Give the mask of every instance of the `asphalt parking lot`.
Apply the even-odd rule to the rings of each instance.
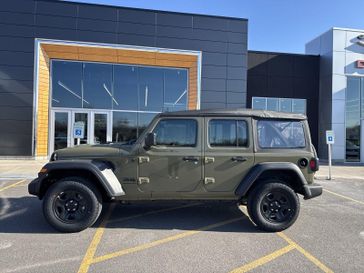
[[[91,228],[78,234],[62,234],[54,231],[44,220],[41,209],[41,203],[38,199],[27,194],[28,179],[0,179],[0,272],[205,272],[364,272],[364,180],[359,179],[355,180],[338,179],[331,181],[319,180],[326,190],[320,198],[301,202],[301,213],[296,223],[289,229],[281,233],[266,233],[258,231],[244,213],[244,207],[218,203],[207,204],[201,203],[160,203],[127,205],[123,204],[108,205],[103,211],[102,218]]]

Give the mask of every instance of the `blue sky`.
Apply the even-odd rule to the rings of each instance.
[[[74,2],[83,2],[132,7],[171,11],[238,17],[249,19],[248,46],[249,50],[254,50],[284,52],[304,53],[304,44],[320,34],[333,27],[342,27],[349,28],[364,29],[364,0],[132,0],[74,0]]]

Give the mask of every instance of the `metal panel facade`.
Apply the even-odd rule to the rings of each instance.
[[[246,107],[247,35],[247,20],[241,19],[136,9],[46,0],[13,0],[5,1],[0,6],[0,127],[2,131],[0,135],[0,156],[32,156],[33,131],[32,127],[33,117],[33,103],[34,39],[37,38],[133,45],[202,51],[201,108],[222,107]]]
[[[264,97],[299,98],[307,100],[307,114],[310,125],[312,141],[316,148],[318,144],[318,115],[319,103],[317,97],[319,90],[319,80],[320,56],[278,53],[272,53],[253,51],[249,51],[248,56],[248,87],[247,106],[251,108],[252,97]]]

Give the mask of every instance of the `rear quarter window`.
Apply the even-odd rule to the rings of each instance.
[[[263,120],[259,120],[257,123],[258,144],[260,148],[302,148],[306,147],[306,143],[303,122],[301,121]]]

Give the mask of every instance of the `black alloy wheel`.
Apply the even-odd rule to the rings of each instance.
[[[100,193],[93,183],[81,177],[65,177],[50,186],[44,197],[43,204],[43,212],[45,217],[49,224],[57,230],[63,232],[79,232],[89,227],[95,223],[101,212],[102,208],[102,197]]]
[[[285,192],[279,191],[271,191],[265,195],[262,201],[260,206],[261,212],[265,219],[274,223],[279,223],[284,222],[291,218],[294,213],[293,201],[291,196]]]
[[[71,223],[83,220],[87,215],[88,204],[90,201],[85,199],[85,196],[81,193],[75,190],[67,190],[58,194],[54,200],[53,208],[54,212],[58,219],[67,223]]]
[[[291,226],[296,220],[299,214],[300,205],[298,196],[292,188],[279,180],[270,180],[263,183],[255,188],[249,193],[247,207],[248,205],[248,210],[251,220],[261,229],[265,231],[275,232],[284,230]]]

